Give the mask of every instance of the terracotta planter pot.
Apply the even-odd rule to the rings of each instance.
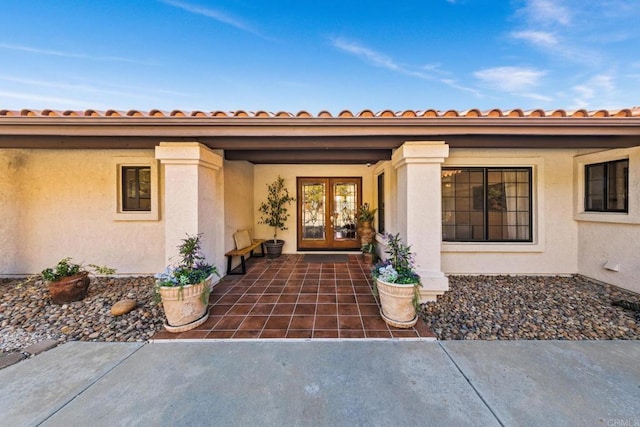
[[[360,223],[357,231],[361,241],[361,245],[369,244],[373,242],[375,235],[375,231],[372,226],[370,221],[364,221]]]
[[[205,280],[195,285],[188,285],[181,287],[159,287],[159,293],[160,293],[167,322],[164,326],[170,332],[183,332],[194,328],[200,325],[206,321],[208,317],[208,296],[212,286],[212,275]],[[203,292],[206,292],[207,301],[203,301]]]
[[[270,258],[275,258],[279,257],[282,253],[282,249],[285,242],[279,239],[274,242],[273,240],[266,240],[264,244],[266,248],[267,252],[267,257]]]
[[[84,299],[87,295],[90,279],[88,276],[88,272],[83,272],[73,276],[65,277],[55,282],[48,282],[47,285],[51,295],[52,302],[59,305]]]
[[[377,279],[377,286],[381,307],[381,315],[384,321],[391,326],[399,328],[409,328],[414,326],[417,322],[418,317],[413,303],[414,291],[414,284],[397,284],[387,282]]]

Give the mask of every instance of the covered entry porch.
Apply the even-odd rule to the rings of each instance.
[[[153,340],[180,339],[401,339],[434,339],[434,336],[421,319],[411,329],[399,329],[387,326],[380,316],[378,301],[373,295],[369,266],[363,263],[359,255],[345,255],[347,262],[306,262],[302,254],[286,254],[277,259],[255,258],[249,259],[247,275],[241,276],[226,276],[214,288],[209,301],[209,318],[205,323],[195,329],[178,334],[161,331],[155,334]]]

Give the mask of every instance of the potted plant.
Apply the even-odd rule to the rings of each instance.
[[[358,212],[358,220],[359,224],[358,231],[361,241],[361,245],[365,245],[370,243],[374,240],[375,231],[372,226],[377,208],[371,209],[370,208],[368,203],[365,203],[359,207]]]
[[[371,243],[367,243],[363,245],[362,244],[361,251],[363,255],[363,259],[365,264],[369,265],[373,264],[374,261],[376,257],[376,250],[375,245],[372,241]]]
[[[191,236],[187,236],[178,247],[180,258],[175,264],[167,266],[164,272],[155,275],[156,279],[155,294],[162,302],[166,318],[165,329],[170,332],[182,332],[195,328],[206,321],[209,314],[207,309],[209,296],[212,288],[213,274],[219,275],[216,267],[207,263],[201,252],[201,234]]]
[[[398,234],[394,235],[387,233],[385,237],[387,245],[385,252],[387,256],[386,260],[377,264],[372,270],[372,274],[375,285],[374,290],[379,296],[381,307],[381,315],[387,324],[400,328],[408,328],[414,326],[418,320],[417,311],[419,300],[419,289],[421,285],[419,276],[415,271],[414,259],[409,246],[404,244]]]
[[[267,201],[261,203],[258,210],[261,214],[259,224],[266,224],[274,228],[273,240],[268,240],[264,243],[267,249],[267,256],[270,258],[276,258],[280,256],[282,252],[282,248],[284,244],[284,240],[277,240],[277,234],[278,230],[287,230],[285,224],[290,215],[287,210],[287,205],[296,200],[289,195],[288,189],[284,186],[284,179],[279,175],[273,183],[267,185],[268,189]]]
[[[84,299],[87,295],[90,282],[89,274],[91,270],[98,274],[109,275],[115,273],[115,270],[104,266],[100,266],[93,264],[86,266],[71,262],[71,257],[65,257],[58,262],[56,266],[42,270],[41,275],[42,279],[46,281],[51,297],[53,303],[58,304],[63,304]]]

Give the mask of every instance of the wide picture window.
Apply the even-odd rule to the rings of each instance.
[[[532,167],[472,167],[470,168],[442,168],[442,195],[443,241],[478,242],[532,242]]]

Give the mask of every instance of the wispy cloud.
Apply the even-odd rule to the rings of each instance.
[[[389,56],[353,41],[346,40],[341,38],[336,38],[331,40],[334,47],[340,50],[357,57],[366,62],[374,66],[383,68],[405,75],[429,81],[437,81],[447,85],[458,90],[472,93],[477,96],[482,96],[478,90],[458,84],[454,79],[437,78],[433,73],[441,75],[448,74],[440,69],[440,64],[430,64],[424,65],[415,69],[398,63]]]
[[[52,108],[58,108],[61,106],[65,106],[75,108],[81,108],[81,106],[88,106],[92,104],[86,100],[80,99],[75,99],[63,97],[47,96],[39,94],[34,94],[21,92],[5,91],[0,91],[0,97],[16,99],[23,101],[35,102],[40,104],[49,106]],[[103,108],[103,107],[93,104],[91,108]]]
[[[601,74],[590,78],[581,84],[576,85],[571,88],[575,96],[573,100],[576,108],[589,108],[593,101],[597,101],[598,105],[602,107],[610,99],[614,96],[615,88],[614,78],[610,75]]]
[[[267,40],[272,40],[271,38],[264,35],[257,29],[241,19],[216,9],[208,8],[183,2],[174,0],[159,0],[163,3],[186,11],[195,14],[207,17],[215,20],[219,22],[260,37]]]
[[[0,49],[5,49],[24,52],[41,55],[55,56],[69,58],[82,59],[94,61],[117,62],[122,62],[146,65],[157,65],[157,63],[115,56],[100,56],[54,50],[44,49],[26,46],[10,44],[0,43]]]
[[[505,66],[483,69],[475,72],[472,74],[485,85],[493,89],[511,93],[522,92],[538,85],[539,81],[546,73],[546,71],[538,70],[531,68]]]
[[[524,30],[526,31],[519,31],[513,32],[509,35],[513,38],[516,39],[524,40],[536,46],[544,48],[552,48],[558,46],[558,41],[556,37],[553,33],[542,31]]]
[[[572,22],[572,12],[568,9],[562,6],[558,1],[544,0],[528,0],[525,7],[520,12],[525,15],[526,19],[532,23],[538,25],[548,26],[553,24],[568,25]]]

